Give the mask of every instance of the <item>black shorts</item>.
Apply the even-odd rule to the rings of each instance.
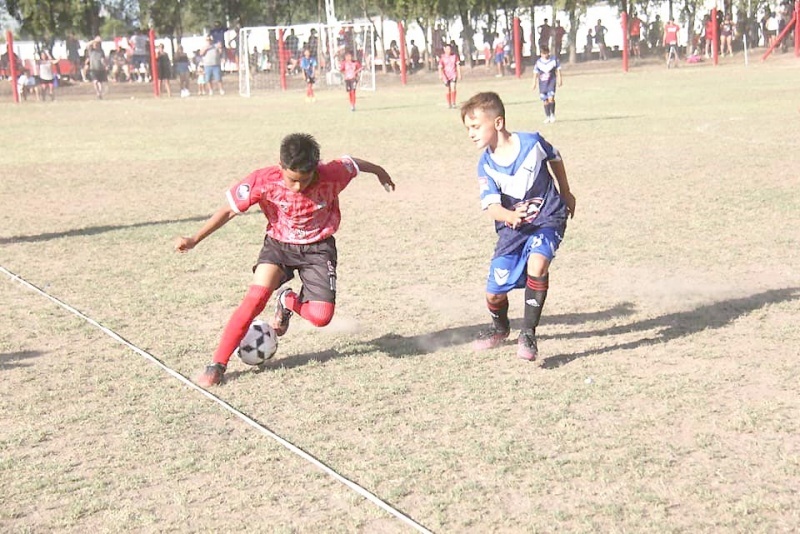
[[[99,70],[90,70],[90,77],[93,81],[100,82],[107,82],[108,79],[106,70],[103,69]]]
[[[357,80],[353,79],[351,80],[345,80],[345,87],[348,92],[356,90]]]
[[[284,275],[281,280],[281,285],[295,277],[293,271],[297,271],[303,285],[299,295],[300,302],[311,301],[335,302],[337,253],[335,240],[333,236],[316,243],[299,245],[281,242],[266,236],[256,264],[271,264],[278,265],[284,270]]]

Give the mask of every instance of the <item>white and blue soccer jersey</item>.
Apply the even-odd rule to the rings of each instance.
[[[540,94],[551,96],[555,93],[555,85],[557,77],[556,73],[561,67],[559,59],[552,56],[545,60],[540,57],[536,62],[534,68],[534,72],[538,74],[539,86]]]
[[[498,240],[494,255],[496,257],[516,251],[540,228],[552,228],[559,229],[562,235],[567,221],[567,208],[559,193],[554,180],[548,169],[547,161],[561,161],[560,153],[537,133],[518,132],[511,135],[517,138],[519,145],[519,153],[510,165],[497,164],[489,148],[484,152],[478,164],[478,172],[481,206],[484,210],[493,204],[500,204],[505,208],[513,211],[520,205],[526,205],[528,216],[518,228],[514,229],[501,222],[495,222]]]

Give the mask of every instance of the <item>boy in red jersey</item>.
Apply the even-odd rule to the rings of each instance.
[[[452,46],[449,44],[445,44],[443,53],[439,61],[439,75],[447,90],[447,102],[449,108],[456,108],[457,81],[461,80],[461,73],[460,64],[458,56],[452,53]]]
[[[348,92],[351,109],[351,111],[355,111],[356,99],[356,88],[358,81],[359,75],[362,69],[361,63],[353,59],[352,52],[346,52],[344,61],[342,63],[340,70],[344,75],[345,87]]]
[[[273,292],[292,278],[296,269],[304,287],[298,294],[286,287],[278,296],[276,312],[271,324],[279,337],[286,333],[291,316],[295,312],[318,327],[326,326],[332,318],[335,307],[337,251],[333,235],[340,225],[339,194],[360,171],[374,174],[387,191],[394,190],[395,184],[383,168],[371,162],[346,156],[326,163],[320,162],[319,146],[313,137],[307,134],[291,134],[283,139],[280,148],[280,164],[256,170],[227,191],[227,204],[212,215],[193,237],[179,237],[174,248],[184,254],[239,214],[257,204],[268,220],[265,239],[255,267],[252,282],[242,302],[233,314],[224,330],[212,362],[196,380],[199,385],[207,387],[221,383],[228,361],[252,322],[264,309]]]
[[[674,58],[675,66],[677,67],[679,59],[678,48],[678,34],[680,30],[680,26],[675,23],[673,19],[669,19],[667,24],[664,28],[663,46],[667,49],[666,56],[667,68],[670,68]]]

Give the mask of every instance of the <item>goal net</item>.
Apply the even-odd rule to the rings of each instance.
[[[303,52],[307,47],[318,62],[315,90],[338,88],[345,85],[339,69],[346,53],[350,52],[353,58],[361,62],[362,68],[358,88],[375,91],[375,56],[374,29],[371,24],[341,24],[332,25],[314,24],[274,27],[249,27],[240,29],[239,50],[239,94],[248,97],[255,94],[276,91],[304,91],[306,86],[300,65]]]

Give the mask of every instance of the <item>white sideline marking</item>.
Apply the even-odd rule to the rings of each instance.
[[[46,298],[97,328],[113,339],[129,348],[187,386],[202,394],[236,416],[246,423],[260,432],[276,441],[292,452],[309,462],[363,497],[418,531],[427,534],[434,534],[426,528],[379,498],[364,488],[341,475],[316,458],[275,433],[213,394],[195,384],[190,380],[169,367],[154,356],[129,342],[112,330],[108,328],[69,305],[15,274],[0,266],[0,271],[10,278]]]

